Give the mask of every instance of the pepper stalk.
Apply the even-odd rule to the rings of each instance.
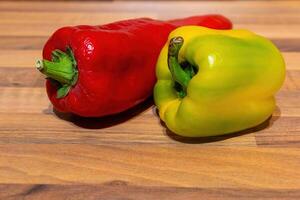
[[[193,67],[189,64],[188,65],[184,70],[182,64],[180,64],[178,60],[178,55],[181,48],[184,42],[183,38],[179,36],[180,37],[175,37],[171,39],[169,44],[168,51],[168,66],[170,71],[172,75],[173,80],[181,86],[181,87],[178,92],[179,97],[182,98],[186,96],[187,94],[187,87],[189,82],[193,76],[194,75],[194,71]]]
[[[66,52],[57,49],[52,52],[52,60],[50,61],[45,59],[37,61],[36,68],[42,73],[52,80],[54,80],[59,83],[59,87],[57,91],[57,98],[62,98],[66,96],[69,92],[71,88],[71,87],[75,85],[78,79],[78,73],[76,59],[75,61],[74,55],[70,47],[67,47]]]

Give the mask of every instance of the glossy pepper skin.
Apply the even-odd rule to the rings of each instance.
[[[285,66],[284,61],[279,51],[270,41],[247,30],[214,30],[203,27],[191,26],[183,26],[172,31],[167,42],[161,52],[157,64],[156,74],[158,80],[154,89],[154,99],[159,111],[159,116],[169,129],[180,136],[194,137],[213,136],[240,131],[257,125],[268,119],[271,115],[275,108],[275,100],[274,95],[279,89],[283,83],[285,76]]]
[[[155,64],[160,51],[167,39],[169,33],[177,27],[184,24],[203,25],[213,28],[220,29],[229,29],[233,26],[230,21],[224,17],[219,15],[208,15],[206,16],[197,16],[179,20],[174,20],[169,22],[154,20],[146,18],[126,20],[99,26],[90,26],[84,25],[72,27],[63,27],[56,31],[50,38],[45,45],[43,51],[43,61],[39,61],[37,67],[40,71],[48,77],[46,84],[48,96],[50,100],[56,109],[62,112],[68,112],[87,117],[96,117],[118,113],[128,109],[134,106],[152,95],[153,88],[156,81],[155,72]]]

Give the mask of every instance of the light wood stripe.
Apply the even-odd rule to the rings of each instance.
[[[88,15],[84,12],[44,12],[30,11],[32,12],[24,11],[4,11],[0,13],[0,24],[16,24],[22,26],[27,24],[48,25],[54,23],[60,25],[77,25],[78,23],[83,24],[97,24],[95,25],[131,18],[146,17],[163,20],[166,20],[174,18],[182,18],[187,17],[186,13],[179,13],[174,12],[174,14],[157,12],[154,9],[152,12],[148,12],[137,10],[136,12],[128,11],[113,12],[112,11],[102,11],[89,13]],[[226,14],[226,16],[232,20],[234,24],[251,24],[272,25],[276,24],[285,25],[287,21],[291,24],[300,24],[300,16],[295,13],[284,14],[280,13],[276,13],[271,15],[267,13],[258,15],[256,13],[240,15],[235,12]],[[189,16],[196,15],[204,15],[195,9],[194,11],[190,11]],[[35,16],[39,16],[38,18]],[[48,19],[45,21],[44,19]]]
[[[35,24],[39,26],[52,25],[54,24],[62,26],[65,25],[71,25],[86,24],[95,25],[102,24],[115,21],[122,20],[129,18],[137,18],[146,16],[152,18],[156,18],[156,15],[153,13],[141,12],[143,13],[137,12],[121,12],[113,13],[109,12],[89,13],[88,16],[86,12],[78,12],[74,13],[68,12],[58,12],[60,13],[51,12],[4,12],[6,11],[0,13],[0,24],[5,25],[9,25],[14,24],[23,27],[27,25],[33,25]],[[38,27],[34,28],[37,29]]]
[[[0,174],[2,183],[64,183],[103,183],[116,180],[120,180],[138,185],[155,186],[202,187],[214,188],[218,185],[227,188],[248,188],[283,189],[287,188],[292,189],[297,189],[300,183],[299,162],[300,148],[289,148],[288,151],[284,148],[228,147],[225,148],[196,146],[197,145],[170,146],[166,147],[158,146],[154,149],[152,145],[113,145],[115,146],[105,145],[94,146],[86,145],[63,145],[59,144],[43,145],[36,144],[32,145],[19,145],[10,144],[6,145],[0,145]],[[289,179],[285,179],[288,175]]]
[[[111,2],[86,2],[83,4],[80,2],[31,2],[30,4],[26,2],[6,2],[0,4],[0,10],[7,11],[40,11],[63,12],[72,12],[76,11],[89,13],[94,12],[108,11],[113,12],[127,11],[142,12],[153,11],[160,12],[165,11],[171,14],[175,11],[195,12],[196,11],[200,13],[220,13],[224,14],[237,13],[241,15],[251,13],[259,15],[268,13],[273,15],[280,13],[283,15],[288,14],[299,14],[299,2],[291,0],[283,1],[261,1],[242,1],[230,2],[222,1],[218,2],[204,1],[199,2],[195,1],[179,1],[171,6],[169,1],[129,1],[123,2],[119,1]]]

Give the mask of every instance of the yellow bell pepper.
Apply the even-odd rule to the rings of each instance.
[[[154,100],[159,111],[159,115],[162,120],[170,130],[179,135],[190,137],[195,137],[212,136],[230,133],[239,131],[256,126],[268,119],[276,107],[274,95],[279,89],[283,83],[285,76],[285,66],[284,61],[278,49],[267,39],[263,37],[246,30],[215,30],[203,27],[195,26],[185,26],[176,29],[170,33],[168,41],[163,48],[161,52],[157,63],[156,74],[158,80],[154,89]]]

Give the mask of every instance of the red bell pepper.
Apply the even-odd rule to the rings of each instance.
[[[72,27],[63,27],[56,31],[50,38],[45,45],[43,51],[43,60],[38,62],[37,68],[48,77],[46,83],[48,97],[56,109],[62,112],[70,112],[81,116],[90,117],[109,115],[121,112],[130,108],[143,101],[152,94],[153,87],[156,81],[155,70],[156,61],[160,51],[167,39],[169,33],[178,26],[187,25],[198,25],[218,29],[232,29],[232,24],[228,19],[219,15],[206,15],[168,21],[159,21],[146,18],[127,20],[117,22],[99,26],[93,26],[83,25]]]

